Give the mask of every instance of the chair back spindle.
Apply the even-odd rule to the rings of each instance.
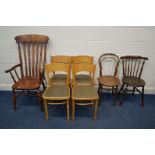
[[[121,56],[122,61],[123,73],[123,77],[134,77],[141,78],[141,76],[146,59],[147,61],[148,59],[149,58],[138,56],[123,56],[122,58]]]
[[[22,77],[39,77],[41,72],[42,73],[43,73],[45,68],[44,65],[46,62],[46,46],[48,41],[48,37],[47,36],[37,35],[22,35],[15,37],[15,39],[18,45],[19,58],[21,66],[21,73]]]

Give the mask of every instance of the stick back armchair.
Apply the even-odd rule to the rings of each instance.
[[[16,65],[5,71],[6,73],[10,73],[11,76],[14,82],[13,86],[12,84],[13,98],[13,106],[15,111],[16,109],[16,97],[23,93],[21,92],[27,91],[29,95],[30,93],[30,91],[33,90],[33,91],[36,90],[37,92],[37,96],[39,97],[40,103],[41,103],[41,93],[40,86],[42,85],[45,90],[45,86],[43,80],[44,72],[44,68],[46,61],[46,46],[48,42],[49,39],[48,36],[43,35],[31,34],[29,35],[20,35],[15,37],[16,42],[18,46],[19,60],[19,64]],[[41,105],[41,109],[42,108],[42,104],[39,105]],[[20,73],[17,71],[20,70]]]

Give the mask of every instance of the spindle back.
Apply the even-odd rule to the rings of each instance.
[[[19,59],[21,66],[21,76],[24,77],[39,77],[40,75],[40,73],[44,73],[44,68],[46,61],[46,46],[48,42],[49,39],[48,36],[42,35],[33,34],[29,35],[20,35],[15,37],[15,39],[18,45]]]
[[[123,77],[135,77],[140,78],[143,70],[144,65],[146,60],[148,60],[148,58],[147,57],[135,56],[123,56],[120,58],[122,61],[123,73]]]

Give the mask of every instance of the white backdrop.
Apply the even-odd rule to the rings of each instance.
[[[11,88],[10,86],[12,82],[11,78],[10,78],[9,74],[5,74],[4,71],[10,67],[18,62],[18,57],[17,46],[14,37],[21,34],[43,34],[48,35],[50,39],[47,50],[47,61],[49,64],[49,59],[51,55],[81,55],[79,54],[86,55],[90,55],[94,56],[94,63],[97,64],[98,58],[102,53],[111,52],[119,55],[119,56],[132,54],[137,55],[147,56],[150,60],[145,64],[143,75],[142,75],[146,82],[146,93],[155,93],[155,69],[153,69],[155,65],[155,27],[143,27],[137,26],[139,27],[125,26],[98,26],[100,27],[94,26],[56,26],[34,26],[30,27],[26,26],[18,26],[14,27],[12,26],[8,27],[4,26],[3,28],[1,25],[0,30],[0,90],[7,90]],[[120,70],[119,75],[121,79],[121,64],[120,66]],[[98,67],[97,65],[96,79],[98,75]]]

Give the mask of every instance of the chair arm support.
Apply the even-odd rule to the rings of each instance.
[[[5,73],[11,72],[11,71],[20,66],[22,65],[20,64],[18,64],[13,66],[9,69],[4,71],[6,72]]]

